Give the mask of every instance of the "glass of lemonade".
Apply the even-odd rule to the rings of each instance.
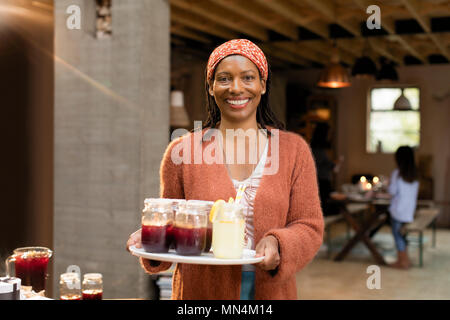
[[[213,222],[212,246],[214,255],[216,258],[231,259],[240,259],[242,256],[244,246],[245,224],[245,220],[243,212],[243,208],[241,205],[234,203],[224,203],[218,212],[216,217]]]

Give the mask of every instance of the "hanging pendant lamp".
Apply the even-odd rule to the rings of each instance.
[[[362,55],[358,58],[356,60],[353,66],[351,75],[358,78],[369,78],[374,79],[377,74],[377,67],[373,60],[369,57],[369,53],[371,48],[369,40],[366,38],[364,41],[364,46],[362,51]]]
[[[395,110],[402,111],[408,111],[412,109],[410,101],[408,100],[404,94],[404,90],[403,88],[400,97],[395,101],[393,109]]]
[[[327,88],[340,88],[347,87],[351,86],[350,79],[347,71],[339,62],[339,54],[338,50],[334,44],[333,48],[330,64],[323,69],[320,75],[319,82],[318,80],[317,86]]]
[[[375,78],[377,74],[377,69],[375,64],[372,59],[367,56],[363,56],[357,59],[356,59],[355,63],[352,69],[352,76],[366,78]]]
[[[381,56],[380,61],[381,66],[377,76],[377,80],[383,80],[398,81],[398,75],[393,62],[389,62],[386,58],[382,57]]]

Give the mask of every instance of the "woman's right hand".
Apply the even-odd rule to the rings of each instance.
[[[141,229],[138,230],[131,234],[127,242],[127,246],[126,247],[127,251],[131,251],[129,249],[129,247],[134,245],[136,248],[140,248],[142,247],[141,240]]]

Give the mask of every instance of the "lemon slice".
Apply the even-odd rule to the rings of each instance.
[[[225,202],[225,201],[221,199],[216,201],[215,201],[211,209],[209,217],[210,222],[214,222],[214,221],[217,216],[218,211],[221,210],[222,207]]]

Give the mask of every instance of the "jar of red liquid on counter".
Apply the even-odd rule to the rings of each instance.
[[[145,200],[145,207],[142,214],[142,219],[141,240],[143,248],[148,252],[155,253],[167,253],[173,239],[172,230],[174,218],[173,205],[172,199],[162,199],[152,198]]]
[[[82,296],[81,291],[81,284],[80,277],[78,273],[71,272],[69,273],[64,273],[60,275],[59,290],[60,288],[60,300],[81,300]]]
[[[206,237],[208,221],[208,216],[205,209],[205,205],[204,201],[190,200],[184,205],[179,207],[178,213],[176,213],[173,231],[175,242],[175,247],[177,254],[184,255],[200,255],[205,248],[206,244]]]
[[[103,289],[102,274],[98,273],[89,273],[84,275],[83,279],[82,288],[82,300],[102,300]]]
[[[13,255],[7,258],[6,263],[6,275],[11,277],[10,270],[10,266],[14,261],[15,271],[15,276],[21,279],[21,285],[26,286],[32,286],[32,289],[37,293],[45,289],[47,274],[47,267],[50,259],[53,253],[50,249],[43,247],[24,247],[15,249]]]

